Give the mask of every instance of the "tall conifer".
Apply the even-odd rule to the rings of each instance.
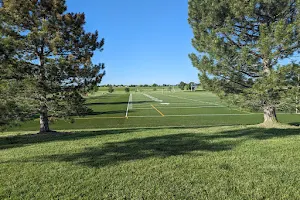
[[[291,71],[285,71],[287,76],[282,76],[284,65],[279,65],[282,59],[289,58],[299,52],[300,46],[300,0],[295,0],[189,0],[189,23],[193,29],[194,37],[192,41],[193,46],[201,55],[190,54],[193,65],[199,69],[200,73],[200,81],[203,86],[215,92],[228,101],[237,105],[258,110],[260,109],[264,111],[264,119],[265,123],[272,123],[277,122],[276,112],[276,108],[280,106],[282,100],[287,92],[288,74]]]
[[[49,132],[49,115],[60,117],[65,116],[86,114],[88,110],[84,105],[84,100],[81,95],[93,87],[100,82],[104,74],[104,64],[93,64],[91,60],[96,50],[102,51],[104,40],[98,40],[98,32],[93,33],[89,33],[84,30],[85,21],[85,17],[84,13],[68,13],[65,0],[3,0],[1,7],[0,13],[2,17],[1,26],[1,39],[10,42],[14,44],[14,59],[18,64],[18,68],[15,67],[14,74],[22,72],[23,78],[26,77],[26,83],[23,94],[27,99],[31,101],[32,109],[36,111],[40,117],[40,132]]]

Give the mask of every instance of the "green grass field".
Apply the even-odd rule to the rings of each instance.
[[[37,134],[39,121],[35,120],[27,122],[0,135],[0,199],[159,199],[298,199],[300,195],[300,129],[296,126],[282,126],[278,128],[267,129],[254,125],[263,121],[262,113],[250,113],[234,107],[227,107],[214,95],[208,92],[164,92],[160,91],[132,92],[132,102],[129,101],[130,95],[120,91],[112,94],[104,94],[100,91],[87,97],[87,105],[94,110],[91,115],[81,118],[75,118],[75,123],[59,120],[51,124],[51,129],[69,131],[53,134]],[[300,115],[279,113],[279,121],[289,124],[300,124]]]
[[[237,126],[235,127],[186,128],[158,128],[82,131],[64,134],[48,135],[32,135],[23,133],[19,135],[8,133],[0,137],[0,199],[159,199],[274,199],[300,199],[300,141],[299,128],[271,129],[265,129],[254,126]]]
[[[90,115],[83,117],[75,117],[75,123],[69,123],[68,121],[60,120],[55,121],[50,124],[51,128],[55,130],[68,130],[110,128],[125,128],[148,127],[201,127],[212,126],[235,125],[248,125],[261,123],[263,119],[262,113],[250,113],[234,107],[228,107],[219,100],[216,96],[209,92],[166,92],[162,93],[161,89],[155,92],[150,90],[146,92],[132,92],[132,102],[126,118],[126,113],[130,94],[121,91],[111,94],[107,94],[101,91],[87,97],[87,105],[95,111]],[[300,115],[284,113],[278,113],[279,122],[293,124],[300,124]],[[23,124],[19,127],[14,127],[9,131],[38,131],[39,125],[39,120],[33,120]]]

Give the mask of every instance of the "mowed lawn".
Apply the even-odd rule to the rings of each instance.
[[[3,133],[0,137],[0,199],[300,199],[300,129],[296,127],[272,129],[264,129],[257,126],[244,126],[222,127],[198,128],[168,128],[124,129],[89,131],[82,131],[52,135],[32,135],[24,133]]]
[[[149,127],[202,127],[213,126],[236,125],[249,125],[261,123],[263,119],[262,113],[253,113],[234,107],[229,107],[223,103],[213,94],[209,92],[171,92],[153,91],[149,90],[145,92],[132,92],[132,102],[129,102],[129,94],[119,91],[112,94],[102,94],[102,92],[87,97],[87,104],[94,112],[85,117],[78,117],[74,116],[75,123],[63,120],[57,120],[51,121],[50,127],[55,130],[83,130],[105,128],[126,128]],[[11,128],[10,131],[38,131],[40,121],[36,119],[22,124],[18,126]],[[279,122],[293,124],[300,124],[300,115],[287,113],[278,113]],[[127,114],[128,118],[125,117],[128,105],[130,105]]]

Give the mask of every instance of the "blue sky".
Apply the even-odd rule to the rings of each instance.
[[[101,84],[151,84],[155,83],[160,84],[175,84],[181,81],[190,82],[198,82],[198,73],[197,69],[193,67],[188,57],[188,53],[195,52],[190,42],[193,36],[192,31],[187,21],[188,15],[188,0],[152,0],[148,1],[140,0],[88,0],[84,1],[80,0],[67,0],[68,12],[84,12],[86,15],[86,31],[99,31],[99,35],[105,39],[104,51],[96,54],[92,60],[96,63],[103,62],[106,66],[106,75]]]

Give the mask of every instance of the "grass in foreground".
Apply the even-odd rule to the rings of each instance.
[[[152,128],[146,129],[133,129],[105,130],[90,132],[80,132],[52,135],[10,135],[0,136],[0,199],[135,199],[297,199],[300,195],[300,128],[266,129],[253,126],[225,127],[190,129],[177,128],[159,129]]]

